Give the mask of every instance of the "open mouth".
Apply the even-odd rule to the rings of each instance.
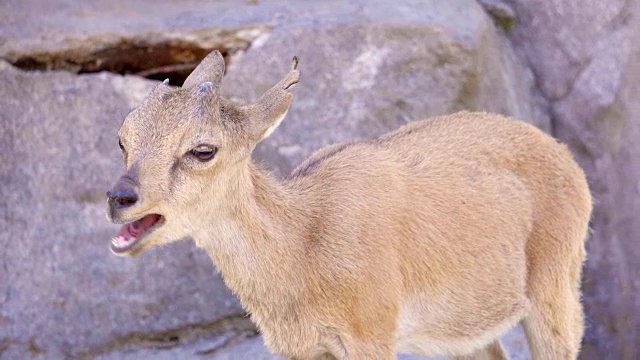
[[[134,247],[146,236],[152,232],[164,223],[164,216],[157,214],[149,214],[135,221],[123,225],[117,236],[112,239],[111,246],[111,250],[115,253],[122,253],[130,250]]]

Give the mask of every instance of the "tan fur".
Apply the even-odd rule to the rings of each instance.
[[[295,68],[255,105],[237,106],[219,96],[217,91],[191,84],[183,89],[160,85],[143,105],[127,117],[119,133],[127,150],[125,177],[135,178],[141,201],[131,210],[110,213],[114,222],[126,222],[148,213],[163,214],[167,222],[128,254],[135,255],[152,246],[187,237],[206,250],[261,331],[268,349],[292,359],[394,359],[397,352],[457,356],[461,359],[507,359],[498,339],[505,331],[523,321],[534,359],[576,359],[584,330],[579,285],[592,202],[585,177],[565,146],[528,124],[498,115],[466,112],[415,122],[374,140],[333,145],[315,153],[282,182],[251,162],[251,150],[284,116],[293,98],[287,89],[299,80]],[[190,164],[184,154],[203,141],[220,147],[217,156],[208,164]],[[203,63],[192,78],[218,85],[222,72]]]

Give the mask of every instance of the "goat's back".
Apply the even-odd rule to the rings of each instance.
[[[310,267],[320,272],[318,288],[336,290],[317,294],[318,300],[336,305],[342,297],[346,305],[357,299],[374,299],[363,304],[371,314],[388,314],[397,318],[399,346],[409,350],[429,346],[422,353],[442,353],[451,347],[450,339],[481,343],[493,333],[503,331],[527,311],[528,267],[543,262],[561,265],[565,261],[579,267],[584,257],[584,236],[572,236],[585,233],[591,209],[591,199],[584,175],[565,146],[528,124],[497,115],[464,112],[409,124],[376,140],[334,145],[316,152],[292,173],[291,184],[307,192],[315,220],[309,242]]]

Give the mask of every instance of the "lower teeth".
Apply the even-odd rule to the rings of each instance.
[[[129,241],[125,239],[113,238],[112,239],[112,244],[116,246],[117,247],[122,247],[128,245]]]

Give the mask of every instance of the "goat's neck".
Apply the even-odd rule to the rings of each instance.
[[[232,192],[231,202],[220,218],[213,220],[207,227],[207,231],[198,242],[213,260],[228,285],[252,312],[268,302],[293,301],[303,293],[304,253],[307,224],[309,217],[304,208],[305,199],[303,193],[286,184],[280,182],[251,163],[244,172],[237,176],[237,189],[227,189]]]

